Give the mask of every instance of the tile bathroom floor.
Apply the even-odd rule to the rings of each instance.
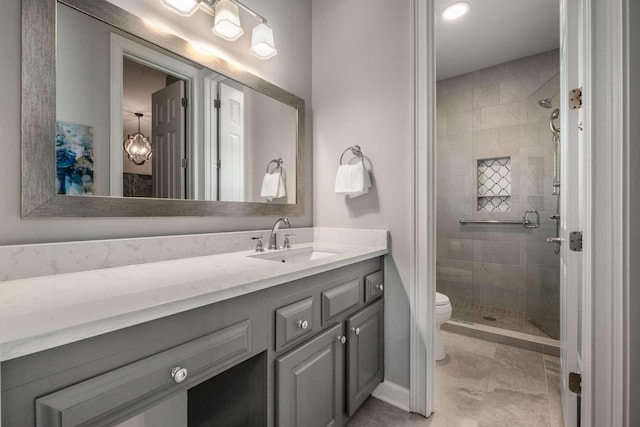
[[[436,365],[436,400],[435,413],[428,419],[414,414],[410,414],[372,397],[368,399],[349,422],[347,427],[398,427],[402,426],[427,427],[563,427],[559,383],[559,358],[500,344],[494,343],[456,334],[448,331],[442,331],[443,342],[448,354],[448,358]]]

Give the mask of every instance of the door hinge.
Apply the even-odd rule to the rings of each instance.
[[[183,158],[181,161],[181,164],[182,168],[187,168],[188,166],[188,160],[187,158]]]
[[[221,162],[220,160],[216,160],[214,163],[215,167],[218,169],[222,168],[221,167]]]
[[[580,231],[575,231],[570,233],[570,244],[569,246],[571,251],[575,251],[580,252],[583,250],[583,233]]]
[[[582,88],[578,88],[571,90],[569,94],[569,105],[570,109],[578,109],[582,107]]]
[[[188,102],[187,98],[183,98],[185,97],[181,98],[181,103],[182,107],[186,107],[185,108],[188,106]]]
[[[215,99],[217,100],[214,100],[214,108],[216,109],[220,109],[221,107],[221,101],[219,99]]]
[[[579,374],[574,372],[570,372],[569,375],[569,380],[568,387],[570,391],[576,394],[580,395],[581,393],[581,374]]]

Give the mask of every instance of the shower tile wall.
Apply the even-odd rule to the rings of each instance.
[[[559,51],[555,50],[437,82],[437,215],[437,289],[450,296],[455,306],[467,304],[485,305],[558,318],[559,309],[559,259],[544,239],[555,234],[555,223],[549,216],[556,211],[556,197],[552,195],[553,165],[553,144],[547,122],[551,111],[540,107],[533,96],[552,81],[559,71]],[[511,210],[507,212],[477,212],[477,174],[478,160],[511,157]],[[459,218],[490,219],[520,218],[523,210],[534,209],[540,212],[542,225],[539,229],[529,230],[517,225],[460,225]]]

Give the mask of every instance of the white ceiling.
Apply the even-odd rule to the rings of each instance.
[[[455,76],[512,60],[559,48],[559,0],[465,0],[472,5],[470,11],[460,19],[453,21],[445,21],[440,17],[444,7],[458,0],[435,0],[436,22],[436,63],[438,80]]]

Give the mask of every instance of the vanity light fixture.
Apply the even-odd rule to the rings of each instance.
[[[460,18],[467,13],[470,9],[470,4],[464,1],[452,3],[445,7],[441,15],[443,19],[448,20],[455,20]]]
[[[133,134],[128,135],[128,137],[123,143],[123,148],[130,160],[137,165],[143,165],[145,161],[149,160],[152,154],[152,146],[148,138],[141,133],[140,124],[140,120],[144,115],[141,113],[135,113],[138,119],[138,130]]]
[[[175,12],[181,15],[186,16],[191,16],[198,8],[198,0],[163,0],[163,4],[170,9]]]
[[[185,16],[189,16],[194,13],[198,7],[214,17],[214,24],[212,28],[213,33],[222,38],[228,41],[234,41],[241,37],[244,33],[240,20],[239,12],[239,8],[243,9],[260,21],[258,25],[253,28],[250,53],[262,60],[266,60],[276,56],[277,52],[274,41],[273,31],[267,24],[267,19],[260,15],[244,4],[239,0],[162,0],[166,6],[176,13]]]
[[[212,27],[212,31],[218,36],[228,41],[234,41],[244,34],[244,31],[240,23],[239,10],[238,6],[230,0],[220,0],[215,6],[214,26]]]

